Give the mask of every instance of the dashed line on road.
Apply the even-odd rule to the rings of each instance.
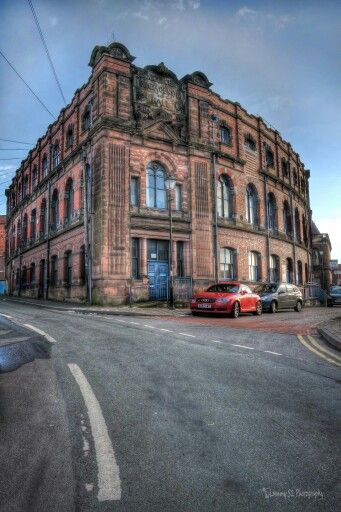
[[[218,340],[210,340],[211,342],[216,343],[224,343],[222,341]]]
[[[189,337],[196,338],[196,337],[197,336],[186,333],[179,332],[178,334],[181,335]]]
[[[143,326],[148,328],[155,329],[155,327],[151,325],[145,324]]]
[[[283,354],[272,351],[266,350],[264,350],[264,352],[280,356],[284,355]]]
[[[12,319],[12,316],[6,314],[0,313],[0,315],[6,318],[11,319]]]
[[[233,346],[246,349],[250,350],[254,350],[254,347],[245,346],[236,344],[230,344]]]
[[[67,364],[80,389],[87,409],[93,438],[95,447],[98,473],[98,501],[103,501],[120,500],[122,495],[120,475],[114,452],[100,405],[88,381],[80,368],[77,364]]]
[[[162,328],[158,329],[161,331],[168,332],[172,333],[173,331],[168,329]]]
[[[31,325],[32,324],[24,324],[24,326],[34,331],[43,336],[51,343],[56,343],[56,341],[53,337],[36,327]]]
[[[306,340],[303,335],[297,335],[298,340],[309,350],[319,357],[327,361],[328,362],[337,366],[341,366],[341,359],[337,356],[318,344],[317,340],[311,336],[307,336]]]

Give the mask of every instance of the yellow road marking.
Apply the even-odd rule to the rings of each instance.
[[[341,366],[341,364],[330,358],[325,356],[324,353],[319,350],[316,349],[305,340],[302,335],[297,335],[298,338],[301,343],[309,350],[319,357],[322,358],[330,363],[334,364],[338,366]]]
[[[332,353],[326,348],[320,345],[319,344],[315,338],[313,336],[307,335],[308,338],[314,347],[324,353],[329,357],[336,361],[337,363],[341,364],[341,358],[336,354]]]

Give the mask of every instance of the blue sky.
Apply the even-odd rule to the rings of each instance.
[[[202,70],[214,84],[213,89],[223,97],[240,103],[250,112],[261,116],[275,127],[300,155],[307,168],[311,169],[310,193],[314,219],[320,230],[329,233],[333,247],[332,256],[341,260],[341,115],[341,46],[340,42],[341,2],[287,0],[246,2],[215,0],[146,0],[80,0],[66,1],[32,0],[38,16],[67,101],[71,100],[74,91],[87,80],[91,69],[87,66],[93,46],[112,42],[113,38],[127,46],[136,59],[135,64],[139,66],[164,62],[180,77],[195,70]],[[56,117],[63,103],[46,57],[28,3],[24,0],[2,0],[0,8],[0,48]],[[34,143],[52,120],[0,56],[0,138]],[[4,191],[21,160],[7,160],[24,157],[27,153],[19,149],[27,146],[0,141],[0,209],[4,213],[5,203]]]

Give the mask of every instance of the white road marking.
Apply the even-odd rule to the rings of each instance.
[[[101,409],[100,405],[90,385],[82,371],[77,364],[67,364],[78,385],[83,396],[88,413],[92,434],[94,441],[98,472],[98,501],[120,500],[122,492],[119,471],[114,452],[109,436],[107,428]]]
[[[151,325],[144,324],[144,327],[155,329],[155,327]]]
[[[218,340],[211,340],[211,342],[218,343],[222,343],[222,341]]]
[[[265,350],[264,352],[276,355],[282,356],[282,354],[271,351]]]
[[[24,324],[24,326],[34,331],[43,336],[51,343],[56,343],[56,341],[53,337],[41,330],[36,327],[29,324]]]
[[[232,346],[239,347],[239,348],[243,348],[251,350],[255,350],[254,349],[253,347],[244,346],[236,344],[232,344]]]
[[[158,329],[165,332],[173,332],[173,331],[168,329],[162,328]]]
[[[0,315],[6,317],[4,318],[12,319],[12,316],[6,314],[0,313]]]
[[[178,334],[186,336],[195,338],[197,336],[189,334],[180,332]]]
[[[126,321],[121,319],[117,319],[115,320],[122,323],[126,323]]]
[[[131,321],[129,322],[130,324],[139,325],[139,323],[134,321]]]

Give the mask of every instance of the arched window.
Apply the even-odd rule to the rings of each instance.
[[[23,198],[27,196],[29,192],[29,179],[27,175],[26,175],[23,180],[23,184],[22,195]]]
[[[265,150],[265,154],[266,164],[268,167],[274,167],[274,154],[272,150],[269,146],[266,146]]]
[[[17,191],[18,197],[18,202],[17,200],[18,204],[20,202],[22,198],[21,193],[21,182],[20,184],[19,182]]]
[[[298,285],[302,285],[303,283],[303,272],[302,263],[299,259],[297,262],[297,283]]]
[[[304,243],[307,247],[308,243],[308,239],[307,228],[305,216],[303,214],[302,218],[303,236]]]
[[[66,251],[64,257],[64,276],[65,286],[69,288],[72,284],[72,251]]]
[[[280,281],[279,274],[280,267],[279,264],[279,258],[277,255],[272,254],[270,257],[269,267],[270,271],[270,282],[274,282],[275,283]]]
[[[47,176],[48,172],[48,163],[47,156],[45,153],[42,160],[42,177],[45,178]]]
[[[287,201],[284,201],[283,208],[283,218],[284,232],[289,236],[293,235],[292,234],[292,224],[291,213],[289,205]]]
[[[309,276],[308,265],[309,264],[305,263],[305,282],[308,283],[309,281]]]
[[[256,143],[254,139],[251,134],[246,134],[244,140],[246,150],[247,149],[251,151],[256,151]]]
[[[287,283],[293,283],[293,262],[291,258],[287,258],[286,261],[286,279]]]
[[[26,288],[27,284],[28,284],[27,281],[27,268],[25,264],[22,268],[22,288]]]
[[[298,174],[295,168],[293,170],[293,183],[296,188],[299,184],[298,178]]]
[[[224,125],[220,127],[220,139],[223,144],[225,144],[230,145],[232,140],[231,134],[231,130],[226,126],[224,126]]]
[[[220,278],[223,279],[231,280],[236,278],[236,251],[231,248],[220,248]]]
[[[26,213],[23,218],[22,235],[22,242],[24,246],[27,244],[28,236],[28,217]]]
[[[39,232],[40,230],[40,235],[45,235],[46,231],[46,199],[43,199],[41,204],[40,213],[40,227]]]
[[[299,213],[297,208],[295,208],[295,231],[296,239],[300,244],[302,240],[301,237],[301,231],[300,218]]]
[[[58,282],[58,259],[57,255],[53,255],[51,258],[50,278],[50,283],[52,287],[53,287],[57,286]]]
[[[69,148],[73,146],[73,127],[71,126],[69,126],[66,133],[66,148]]]
[[[33,189],[37,186],[38,180],[38,169],[36,165],[34,165],[32,172],[32,189]]]
[[[233,187],[230,178],[226,175],[221,175],[218,181],[217,192],[217,201],[218,215],[221,217],[232,218],[233,214]]]
[[[36,209],[34,209],[33,211],[32,209],[31,215],[30,238],[32,242],[34,242],[36,238],[36,222],[37,218],[36,213]]]
[[[283,158],[281,160],[281,164],[282,176],[284,177],[288,177],[289,175],[289,162]]]
[[[17,246],[19,249],[21,237],[21,226],[20,221],[19,219],[17,226]]]
[[[314,249],[313,252],[313,265],[315,266],[319,266],[320,264],[320,255],[318,250],[316,249]]]
[[[147,206],[153,208],[161,208],[163,209],[167,207],[167,201],[165,185],[165,171],[163,167],[157,162],[151,162],[147,167]]]
[[[52,152],[52,160],[54,170],[58,165],[59,165],[61,160],[60,153],[60,147],[58,142],[54,144]]]
[[[29,279],[30,283],[30,286],[33,287],[35,286],[36,277],[35,272],[35,264],[33,261],[30,266],[30,275]]]
[[[257,252],[252,251],[250,252],[249,253],[249,280],[252,281],[260,281],[261,277],[261,258],[259,253]]]
[[[277,229],[277,210],[276,199],[273,193],[271,192],[269,193],[268,194],[268,199],[267,203],[268,209],[267,211],[268,215],[268,225],[269,229],[273,231]]]
[[[56,231],[58,227],[59,213],[59,202],[58,193],[57,189],[55,189],[52,196],[51,205],[51,230]]]
[[[85,251],[85,247],[83,244],[80,248],[79,259],[79,274],[80,284],[83,285],[85,284],[86,278],[86,268]]]
[[[90,103],[86,108],[83,114],[82,119],[82,130],[85,131],[90,129],[91,127],[91,112]]]
[[[250,184],[247,186],[246,193],[246,218],[247,222],[253,225],[258,225],[258,197],[257,192],[254,186],[255,185]]]
[[[67,181],[66,185],[65,194],[65,220],[69,225],[72,221],[74,209],[74,198],[73,181],[70,177]]]

